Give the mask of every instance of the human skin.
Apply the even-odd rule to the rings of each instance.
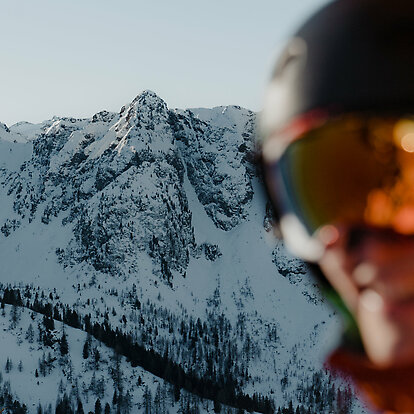
[[[401,235],[391,230],[372,228],[359,228],[349,229],[338,226],[327,246],[324,254],[319,263],[322,272],[341,296],[356,319],[367,356],[375,364],[380,367],[398,366],[414,362],[414,237]]]

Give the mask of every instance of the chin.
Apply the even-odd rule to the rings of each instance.
[[[365,349],[367,356],[375,365],[385,368],[402,366],[407,365],[414,365],[414,305],[410,303],[402,305],[400,304],[388,304],[386,303],[381,306],[367,306],[361,302],[357,314],[357,319]]]

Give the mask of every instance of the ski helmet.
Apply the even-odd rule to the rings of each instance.
[[[317,110],[340,112],[360,111],[403,112],[414,111],[414,2],[406,0],[336,0],[323,8],[307,21],[290,40],[275,67],[263,113],[262,124],[265,136],[283,128],[300,116]]]
[[[284,198],[283,203],[276,203],[276,208],[282,204],[285,211],[279,211],[282,231],[288,246],[295,254],[314,262],[323,251],[297,212],[300,206],[300,195],[294,194],[295,188],[281,188],[277,182],[280,175],[279,159],[294,141],[339,115],[357,113],[369,117],[373,115],[387,117],[414,114],[414,3],[406,0],[338,0],[329,4],[309,19],[290,40],[276,65],[269,88],[262,117],[262,150],[265,170],[269,191],[273,198]],[[338,142],[349,139],[348,153],[358,146],[355,133],[344,128],[338,139],[338,126],[322,132],[326,143],[334,135],[336,140],[334,150],[338,150]],[[373,171],[380,171],[382,166],[372,161],[370,173],[362,183],[367,185],[360,191],[365,197],[368,186],[372,186]],[[376,124],[370,121],[362,124],[358,119],[360,129],[376,130]],[[295,178],[290,176],[279,179],[289,186]],[[284,174],[291,174],[292,165],[285,161]],[[387,123],[387,128],[394,128],[399,122],[392,120]],[[319,149],[315,146],[313,154]],[[359,160],[363,162],[363,153]]]

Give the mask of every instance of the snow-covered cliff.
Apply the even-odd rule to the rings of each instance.
[[[9,381],[7,390],[32,412],[64,401],[76,411],[79,400],[92,411],[98,397],[103,408],[108,401],[110,410],[144,412],[151,403],[153,412],[176,412],[187,404],[204,412],[221,403],[238,408],[266,411],[290,405],[316,413],[336,412],[337,408],[359,413],[360,407],[349,400],[345,384],[331,383],[322,366],[324,353],[331,345],[339,324],[317,294],[305,265],[290,257],[269,229],[265,197],[252,160],[256,114],[236,106],[205,109],[171,110],[157,94],[146,90],[117,113],[101,112],[89,119],[55,118],[38,125],[19,123],[9,128],[0,124],[0,261],[2,265],[0,297],[6,305],[0,321],[8,332],[0,351],[0,370],[12,359],[15,369],[4,369],[0,383]],[[83,356],[79,343],[100,351],[104,363]],[[62,356],[63,325],[67,325],[68,353]],[[128,404],[112,404],[115,395],[127,398]],[[26,338],[30,323],[35,333],[32,343]],[[96,385],[101,376],[107,384],[103,390]],[[45,370],[48,352],[55,361]],[[323,405],[314,394],[323,395]],[[24,370],[16,370],[20,359]],[[37,362],[29,362],[33,353]],[[19,373],[26,373],[23,383]]]

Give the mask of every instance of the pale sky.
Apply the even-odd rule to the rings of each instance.
[[[309,14],[329,0],[164,0],[0,0],[1,13],[0,34],[0,121],[10,125],[19,121],[40,122],[55,116],[89,117],[102,110],[117,111],[144,89],[151,89],[167,102],[170,108],[209,107],[232,104],[238,105],[254,110],[260,110],[263,92],[278,50]]]

